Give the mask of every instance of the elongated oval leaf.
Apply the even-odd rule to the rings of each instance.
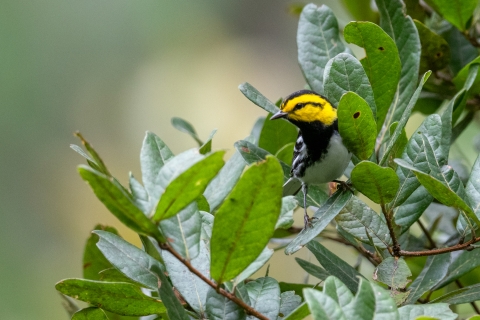
[[[319,266],[307,261],[297,257],[295,259],[301,268],[307,272],[309,274],[321,280],[326,280],[329,276],[330,275],[326,270]]]
[[[388,257],[379,264],[375,270],[374,275],[374,279],[387,285],[395,290],[399,289],[404,289],[407,284],[410,280],[408,278],[412,275],[410,270],[404,259],[396,259],[393,257]]]
[[[448,266],[448,271],[446,275],[440,282],[436,284],[435,289],[439,289],[453,282],[474,269],[480,265],[480,256],[476,250],[471,251],[464,251],[459,254],[455,259],[452,259],[452,263]]]
[[[323,204],[315,213],[313,222],[311,227],[305,228],[289,243],[285,249],[285,254],[292,254],[301,249],[305,245],[317,236],[320,232],[324,230],[328,225],[339,213],[348,202],[352,196],[352,194],[348,189],[343,191],[338,191]]]
[[[351,180],[356,189],[361,192],[375,203],[384,204],[388,203],[393,200],[398,190],[399,184],[399,180],[394,170],[388,167],[381,167],[374,163],[369,161],[362,161],[353,168],[351,175]]]
[[[239,284],[251,276],[257,271],[264,265],[267,263],[269,259],[273,256],[274,250],[271,249],[267,247],[264,248],[264,249],[255,261],[254,261],[244,270],[234,279],[233,283],[235,286]]]
[[[451,260],[451,254],[449,253],[440,255],[436,255],[428,257],[427,261],[419,276],[412,283],[409,288],[410,292],[407,299],[405,303],[407,304],[414,303],[425,293],[433,288],[444,278],[447,273]]]
[[[319,7],[313,4],[308,4],[303,9],[299,21],[297,35],[298,57],[299,63],[310,87],[314,91],[321,94],[324,92],[323,85],[324,68],[329,60],[341,52],[348,52],[348,50],[341,41],[339,35],[338,23],[332,11],[327,6],[323,5]]]
[[[196,257],[199,251],[199,245],[201,234],[201,216],[198,209],[197,203],[193,202],[185,208],[180,211],[177,215],[161,221],[159,224],[159,228],[164,236],[169,239],[170,245],[181,255],[187,259],[192,259]]]
[[[400,319],[411,320],[415,320],[420,318],[417,317],[424,316],[428,316],[432,317],[436,319],[449,320],[454,320],[458,318],[458,315],[452,312],[449,307],[448,303],[435,303],[433,304],[427,304],[419,305],[421,304],[413,305],[407,305],[403,306],[398,309],[400,317]]]
[[[209,288],[207,296],[206,312],[208,316],[208,319],[215,320],[242,320],[246,319],[246,315],[244,310],[242,308],[232,301],[216,292],[213,288]]]
[[[197,133],[194,127],[187,121],[181,118],[175,117],[170,120],[173,126],[173,127],[182,132],[186,133],[192,137],[198,144],[200,147],[204,144],[200,138],[199,138]]]
[[[338,105],[343,95],[348,92],[353,92],[365,100],[373,115],[373,119],[376,119],[376,107],[372,88],[364,69],[360,62],[353,56],[347,53],[341,53],[329,60],[325,68],[324,77],[325,95],[334,105]]]
[[[264,125],[260,134],[258,145],[260,148],[264,149],[270,153],[275,154],[287,144],[295,143],[298,133],[297,129],[294,125],[289,122],[284,120],[280,121],[269,121],[272,115],[270,112],[267,117]],[[293,154],[293,145],[291,145],[290,152],[290,160]]]
[[[210,206],[210,212],[213,212],[220,204],[230,192],[240,177],[246,165],[245,161],[238,151],[233,154],[233,155],[225,164],[219,172],[217,176],[210,182],[205,190],[204,195],[208,202]]]
[[[155,214],[152,219],[155,223],[173,216],[203,194],[208,184],[215,176],[224,164],[223,157],[226,151],[218,151],[209,155],[189,168],[172,181],[166,188],[156,208]]]
[[[256,259],[265,247],[273,233],[281,208],[281,197],[282,173],[281,166],[275,158],[267,157],[266,161],[251,166],[243,175],[226,200],[217,211],[214,226],[212,231],[211,248],[212,261],[211,272],[212,277],[220,283],[232,279]]]
[[[118,236],[110,232],[97,230],[93,232],[98,235],[100,239],[97,243],[97,246],[104,255],[118,270],[131,279],[153,290],[158,289],[158,278],[152,270],[152,266],[155,265],[162,269],[164,268],[159,262],[140,249],[124,240]]]
[[[84,250],[83,263],[83,278],[91,280],[101,280],[101,276],[99,274],[100,271],[111,268],[113,267],[111,263],[107,260],[100,250],[97,248],[96,244],[100,238],[95,234],[93,232],[87,240]],[[97,225],[93,230],[104,230],[114,234],[119,235],[116,229],[112,227]]]
[[[251,85],[248,83],[244,83],[240,85],[239,86],[239,90],[251,101],[258,106],[270,113],[275,113],[279,111],[280,109],[273,103],[264,96],[256,89]]]
[[[371,110],[367,103],[360,96],[353,92],[348,92],[343,95],[338,106],[338,128],[344,144],[347,148],[350,151],[361,160],[367,160],[374,151],[376,136],[376,124]]]
[[[419,21],[415,20],[415,25],[418,31],[419,36],[421,41],[422,50],[421,51],[420,72],[423,73],[429,70],[436,71],[440,70],[444,68],[448,65],[450,58],[450,52],[448,44],[441,36],[432,31],[422,23]]]
[[[430,5],[448,21],[461,31],[465,31],[468,27],[469,22],[476,7],[478,3],[476,0],[427,0],[426,2]]]
[[[415,89],[418,79],[421,45],[417,30],[411,17],[406,15],[404,1],[400,0],[375,0],[380,16],[380,25],[385,32],[393,39],[397,47],[401,64],[401,72],[399,84],[387,116],[385,128],[389,128],[392,123],[399,121]]]
[[[285,291],[287,292],[282,292],[280,298],[280,308],[277,320],[281,320],[285,319],[286,316],[292,313],[295,309],[299,307],[302,301],[302,299],[300,296],[296,295],[294,291]]]
[[[142,174],[142,180],[146,190],[150,196],[154,193],[153,191],[158,173],[165,163],[167,161],[173,157],[173,154],[165,143],[155,134],[147,131],[141,150],[140,157],[140,162]]]
[[[85,166],[80,166],[78,170],[83,179],[90,184],[94,192],[101,202],[123,223],[134,231],[145,235],[149,235],[155,238],[163,241],[165,240],[154,223],[146,217],[144,213],[139,209],[135,205],[125,192],[115,184],[111,179],[99,172]]]
[[[459,304],[474,302],[480,299],[480,284],[473,284],[475,285],[468,286],[448,293],[442,296],[431,301],[432,304],[441,302],[454,305]]]
[[[153,314],[157,314],[165,312],[165,307],[162,301],[146,296],[141,292],[140,288],[134,285],[126,283],[103,282],[81,279],[66,279],[57,283],[55,288],[62,293],[101,308],[118,314],[130,316],[143,316]]]
[[[480,227],[480,221],[475,214],[471,208],[466,204],[464,200],[457,195],[453,190],[446,185],[440,181],[429,175],[420,171],[403,160],[397,159],[394,161],[399,165],[405,168],[412,170],[422,185],[428,190],[430,194],[442,203],[448,206],[454,207],[465,212],[467,216],[471,219]]]
[[[334,254],[327,249],[317,241],[312,241],[307,244],[307,248],[314,254],[316,258],[325,269],[328,272],[339,279],[353,292],[357,292],[357,288],[359,283],[359,278],[363,276],[356,270],[344,261]]]
[[[102,309],[94,307],[88,307],[90,308],[85,308],[81,310],[80,310],[73,315],[71,319],[74,320],[108,320],[108,318]]]
[[[329,276],[325,281],[323,287],[323,292],[328,295],[336,301],[342,309],[348,306],[354,299],[353,295],[346,285],[334,276]]]
[[[378,26],[373,23],[367,22],[351,22],[344,28],[344,33],[345,39],[348,43],[352,43],[364,48],[367,56],[361,61],[369,79],[374,93],[376,107],[377,131],[381,129],[388,110],[395,94],[400,77],[401,65],[397,48],[393,40]]]
[[[309,308],[312,315],[315,319],[327,319],[331,320],[335,319],[340,320],[346,320],[345,316],[342,310],[336,302],[330,297],[324,293],[313,289],[304,289],[304,296]]]
[[[376,304],[374,292],[368,280],[361,278],[359,284],[358,291],[351,305],[348,306],[344,312],[348,319],[360,319],[364,320],[371,319],[375,319],[375,308]]]
[[[247,290],[251,306],[262,314],[271,319],[276,319],[279,313],[280,307],[280,288],[278,282],[274,279],[270,277],[263,277],[247,283],[245,287]],[[256,319],[252,316],[249,316],[248,319]]]

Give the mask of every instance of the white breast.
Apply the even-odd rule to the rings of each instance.
[[[320,184],[330,182],[342,176],[351,159],[351,155],[342,143],[342,139],[338,133],[334,133],[327,148],[328,151],[326,155],[312,166],[306,169],[304,177],[300,179],[307,184]]]

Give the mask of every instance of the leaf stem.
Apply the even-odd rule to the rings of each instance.
[[[398,240],[395,234],[394,228],[392,222],[393,217],[392,216],[391,211],[390,211],[386,208],[385,204],[381,204],[381,208],[385,218],[393,244],[392,251],[394,257],[399,257],[401,256],[400,252],[402,251],[398,242]]]
[[[232,301],[244,309],[246,313],[255,317],[262,320],[268,320],[268,318],[253,308],[237,297],[233,294],[221,288],[215,283],[211,280],[204,276],[200,271],[193,267],[191,263],[177,252],[167,243],[163,243],[157,240],[158,243],[161,249],[169,252],[179,260],[183,264],[194,274],[207,284],[214,289],[220,294]]]

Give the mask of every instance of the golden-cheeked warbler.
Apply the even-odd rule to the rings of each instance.
[[[350,161],[352,155],[343,144],[342,139],[338,131],[337,110],[326,98],[310,90],[300,90],[288,96],[282,103],[278,112],[272,116],[270,120],[284,118],[299,128],[298,137],[294,149],[291,171],[291,176],[300,180],[304,198],[305,213],[304,217],[305,227],[309,225],[309,217],[307,213],[307,199],[308,185],[322,184],[334,181],[342,176]]]

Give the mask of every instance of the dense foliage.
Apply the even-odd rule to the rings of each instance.
[[[153,133],[147,133],[141,151],[142,184],[131,174],[128,188],[121,185],[111,174],[95,150],[78,134],[86,150],[73,146],[89,163],[78,168],[81,176],[91,187],[98,198],[120,221],[140,235],[142,250],[123,240],[112,227],[97,226],[87,242],[84,255],[84,279],[64,279],[55,288],[65,295],[88,303],[91,307],[79,310],[74,301],[65,296],[72,319],[115,319],[153,315],[151,319],[301,319],[310,314],[316,319],[457,319],[455,305],[470,303],[474,311],[479,312],[474,302],[480,298],[480,277],[471,271],[480,266],[480,253],[476,250],[480,223],[480,160],[476,161],[468,176],[449,165],[450,147],[472,121],[479,108],[480,85],[477,28],[475,15],[476,0],[427,0],[427,5],[410,0],[395,0],[375,0],[378,12],[369,9],[370,1],[344,0],[352,13],[365,21],[348,23],[343,30],[344,41],[363,48],[366,56],[359,61],[341,38],[337,20],[329,7],[310,4],[301,10],[297,38],[299,62],[309,88],[325,96],[338,107],[339,129],[345,144],[353,154],[352,164],[345,174],[351,181],[354,191],[341,189],[331,195],[321,186],[310,186],[307,203],[316,209],[312,226],[303,230],[293,227],[293,213],[304,195],[282,197],[282,185],[288,178],[297,128],[285,121],[264,121],[279,109],[247,82],[239,87],[246,97],[270,114],[256,122],[250,136],[235,143],[236,153],[224,164],[224,151],[211,151],[213,133],[204,143],[189,123],[176,117],[172,122],[175,127],[191,135],[200,147],[174,155],[163,141]],[[322,266],[297,258],[298,266],[323,282],[318,286],[280,282],[268,276],[252,279],[252,275],[269,260],[274,251],[268,247],[271,238],[287,238],[285,253],[291,254],[306,246]],[[354,248],[369,263],[375,267],[373,274],[360,273],[321,244],[321,239],[329,239]],[[404,128],[414,110],[427,115],[418,129],[408,138]]]

